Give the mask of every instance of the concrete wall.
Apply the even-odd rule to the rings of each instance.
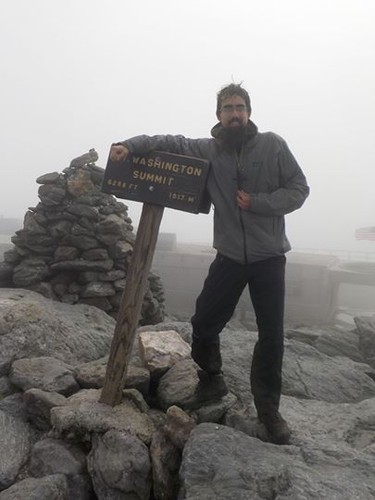
[[[312,324],[331,324],[334,320],[337,308],[337,285],[332,278],[331,271],[338,259],[332,256],[289,252],[287,256],[286,279],[286,321],[291,323]]]
[[[165,288],[166,302],[166,310],[170,313],[180,313],[184,315],[191,315],[195,307],[195,301],[202,287],[210,265],[215,255],[211,252],[201,252],[194,247],[189,248],[184,248],[177,251],[164,251],[156,250],[154,258],[152,268],[161,278]]]
[[[286,280],[286,321],[293,324],[329,324],[333,320],[336,310],[336,289],[330,278],[330,268],[336,261],[336,257],[291,253],[287,257]],[[175,251],[169,251],[157,249],[153,263],[153,269],[161,278],[165,287],[166,301],[166,310],[173,315],[178,313],[189,316],[194,312],[195,301],[202,288],[210,264],[216,255],[211,249],[192,245],[180,246]],[[252,307],[247,289],[246,289],[237,307],[236,316],[241,320],[253,315]]]

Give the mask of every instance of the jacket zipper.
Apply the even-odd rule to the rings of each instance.
[[[239,156],[236,149],[235,150],[235,155],[237,167],[236,170],[237,188],[242,189],[239,172],[243,169],[242,162],[243,150],[243,146],[242,144]],[[243,242],[244,258],[245,264],[248,264],[247,253],[247,244],[245,228],[244,224],[243,215],[242,209],[238,206],[240,223],[243,235]]]

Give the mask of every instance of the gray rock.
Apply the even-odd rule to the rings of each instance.
[[[67,475],[72,475],[81,474],[86,472],[86,456],[82,449],[75,444],[69,443],[57,439],[47,438],[36,443],[33,447],[31,451],[29,470],[34,477],[42,477],[59,473]]]
[[[283,370],[283,394],[303,398],[307,398],[339,403],[360,401],[375,396],[375,382],[367,375],[370,370],[367,364],[357,363],[345,357],[329,357],[319,352],[311,346],[297,342],[289,341],[286,345]]]
[[[5,397],[13,393],[14,391],[14,389],[12,387],[8,377],[0,377],[0,400]]]
[[[16,286],[22,287],[31,285],[44,280],[50,273],[49,268],[44,261],[40,258],[27,258],[29,259],[24,259],[21,263],[14,267],[13,276],[13,281]]]
[[[288,422],[292,431],[292,444],[302,447],[313,445],[317,449],[339,448],[349,452],[353,449],[364,453],[364,457],[372,454],[375,459],[372,449],[374,443],[375,427],[375,397],[356,403],[346,403],[340,404],[314,400],[301,400],[291,397],[283,396],[281,400],[281,412]]]
[[[78,391],[79,386],[74,377],[74,372],[73,367],[56,358],[48,357],[38,357],[29,359],[20,359],[13,362],[10,372],[10,379],[13,384],[25,391],[32,388],[37,388],[46,391],[53,391],[65,395],[70,395]]]
[[[320,335],[314,344],[314,347],[319,351],[329,356],[344,356],[357,362],[365,362],[365,360],[359,349],[359,335],[351,331],[338,330],[332,329],[324,332]]]
[[[147,397],[148,395],[150,384],[150,372],[143,366],[141,366],[137,359],[133,357],[130,361],[126,376],[124,383],[124,388],[134,389],[138,390],[143,396]]]
[[[98,277],[98,281],[110,281],[112,282],[123,279],[126,277],[126,273],[122,270],[112,270],[106,273],[99,273]]]
[[[73,246],[83,251],[99,247],[97,239],[93,236],[87,235],[79,235],[67,234],[61,238],[61,244],[68,246]]]
[[[58,206],[62,202],[65,197],[65,189],[56,185],[52,184],[45,184],[41,185],[38,191],[38,195],[41,201],[44,205],[53,207],[54,206]]]
[[[113,407],[99,402],[100,391],[92,389],[90,390],[83,390],[72,396],[68,400],[67,405],[59,407],[55,407],[51,409],[51,421],[53,428],[57,435],[63,437],[67,435],[73,437],[78,440],[89,440],[91,432],[105,432],[111,429],[115,429],[121,431],[132,432],[138,436],[143,442],[149,443],[154,429],[154,425],[151,419],[147,414],[140,412],[135,404],[126,399],[120,404]]]
[[[79,251],[77,248],[70,246],[58,246],[54,254],[54,260],[55,262],[66,261],[71,261],[76,259],[79,255]]]
[[[102,357],[108,353],[115,325],[115,321],[102,311],[95,308],[83,305],[72,306],[48,300],[34,292],[24,290],[0,289],[0,375],[7,374],[12,360],[28,357],[52,356],[72,365],[87,362]]]
[[[7,263],[15,265],[20,261],[20,256],[16,250],[15,248],[9,248],[11,249],[5,251],[3,255],[4,262]]]
[[[9,415],[0,410],[0,490],[7,488],[13,483],[21,468],[26,462],[30,450],[31,442],[30,428],[28,424],[19,419]]]
[[[226,412],[225,417],[222,422],[227,426],[231,427],[248,435],[252,437],[256,437],[262,440],[262,441],[269,442],[269,437],[267,431],[258,419],[256,414],[256,410],[251,408],[237,408],[235,405]]]
[[[195,392],[198,384],[197,368],[191,359],[177,362],[166,374],[161,377],[157,390],[158,405],[165,411],[172,406],[177,406],[186,411],[193,411],[198,421],[219,421],[230,407],[236,402],[236,398],[232,393],[219,400],[215,401],[197,401]]]
[[[47,282],[38,282],[29,286],[29,288],[27,288],[38,293],[49,299],[54,300],[56,299],[56,294],[55,294],[52,286],[51,283]]]
[[[213,424],[200,424],[192,433],[184,449],[180,475],[182,482],[179,499],[219,500],[235,499],[286,498],[324,498],[336,500],[371,499],[375,492],[375,478],[371,471],[375,464],[375,456],[359,457],[358,452],[336,448],[317,451],[312,448],[299,449],[292,446],[279,446],[268,444],[227,427]]]
[[[62,176],[57,172],[51,172],[53,173],[48,173],[38,177],[36,180],[36,183],[41,184],[54,184],[61,180]]]
[[[33,212],[35,220],[41,225],[46,227],[47,225],[48,227],[48,219],[44,213],[41,207],[41,204],[39,204],[38,208],[29,208],[29,210]]]
[[[98,272],[90,271],[84,271],[79,274],[78,281],[81,284],[86,284],[92,281],[101,281],[103,280],[99,280],[99,274]]]
[[[74,223],[71,229],[71,234],[76,236],[85,235],[90,236],[94,236],[94,228],[92,227],[87,227],[85,223],[85,225],[81,225],[81,224],[77,222],[75,223]],[[87,219],[85,218],[85,220],[89,220]]]
[[[224,375],[229,390],[236,396],[243,406],[248,407],[252,402],[252,396],[250,390],[250,370],[253,350],[257,337],[257,333],[239,329],[233,330],[230,328],[225,328],[222,333],[221,339]]]
[[[117,243],[119,238],[120,237],[116,234],[110,233],[97,233],[96,235],[97,239],[100,243],[105,245],[111,247]],[[111,258],[112,256],[112,252],[110,252]]]
[[[193,407],[194,392],[198,382],[198,378],[195,365],[191,359],[178,362],[161,377],[157,391],[158,400],[160,407],[166,411],[171,406],[176,405],[183,409],[187,409]]]
[[[88,456],[88,467],[93,483],[95,492],[99,499],[128,500],[149,500],[151,487],[151,467],[148,449],[136,436],[123,432],[115,430],[110,430],[102,436],[97,435],[93,437],[92,449]]]
[[[67,480],[65,476],[61,474],[57,474],[55,475],[36,479],[34,478],[27,478],[17,483],[0,493],[0,500],[67,500],[69,498],[69,489]]]
[[[320,336],[322,332],[319,330],[313,329],[310,327],[302,327],[298,328],[288,329],[285,332],[285,338],[302,342],[312,345],[314,345]]]
[[[63,261],[54,263],[49,267],[54,271],[60,271],[83,272],[92,271],[103,272],[111,270],[113,266],[113,261],[109,259],[107,260],[92,261],[86,260],[80,259],[82,260],[67,261]]]
[[[112,214],[107,216],[102,220],[96,224],[96,231],[101,235],[106,235],[110,234],[112,235],[123,236],[126,231],[126,223],[123,218],[115,214]]]
[[[52,236],[57,239],[59,239],[70,232],[72,225],[72,221],[68,220],[57,220],[57,222],[53,222],[49,224],[49,231],[51,235]],[[68,216],[70,215],[68,214],[64,214]]]
[[[34,216],[34,215],[31,211],[27,211],[25,215],[24,220],[24,232],[25,236],[28,232],[29,233],[29,237],[32,235],[41,235],[46,236],[47,234],[46,228],[42,225],[38,223]]]
[[[79,295],[78,294],[70,293],[64,293],[60,298],[61,302],[72,305],[77,303],[79,299]]]
[[[64,474],[67,480],[68,490],[67,499],[73,498],[79,500],[88,500],[92,499],[93,490],[90,478],[87,473],[86,460],[86,455],[80,447],[74,444],[51,438],[46,438],[36,443],[31,450],[29,469],[30,473],[35,477],[40,477],[51,476],[57,474]]]
[[[107,203],[108,201],[109,206],[105,206],[101,208],[101,213],[104,215],[108,215],[112,213],[118,213],[123,214],[128,211],[128,206],[112,197],[112,198],[108,199]],[[131,224],[131,220],[129,217],[125,217],[125,221]],[[133,240],[135,239],[134,237]]]
[[[76,380],[82,388],[90,389],[91,388],[97,389],[103,387],[106,371],[108,359],[108,355],[102,358],[76,367]],[[134,356],[130,359],[125,381],[124,387],[137,389],[144,395],[148,395],[150,380],[150,372],[143,366],[137,357]]]
[[[28,420],[27,405],[21,392],[17,392],[6,397],[0,400],[0,410],[8,415],[16,418],[21,420],[25,422]]]
[[[122,393],[123,399],[126,399],[130,401],[138,408],[140,412],[144,413],[148,413],[149,409],[149,407],[143,396],[141,392],[136,389],[130,388],[125,388],[127,389],[123,389]]]
[[[130,254],[133,252],[133,244],[125,240],[122,240],[118,241],[115,239],[112,244],[113,246],[110,250],[110,254],[111,258],[116,259],[120,259],[125,258]]]
[[[38,389],[29,389],[24,394],[24,399],[26,406],[27,419],[38,429],[43,430],[48,430],[51,428],[50,413],[52,407],[65,405],[67,400],[64,396],[55,392],[49,392]]]
[[[83,298],[100,297],[107,297],[115,295],[115,290],[111,283],[103,282],[91,282],[84,286],[83,291],[82,289],[81,295]]]
[[[126,280],[124,277],[123,279],[119,279],[115,281],[114,281],[113,285],[116,292],[123,292],[125,288],[126,284]]]
[[[79,303],[84,304],[85,304],[96,307],[104,311],[108,312],[113,310],[113,307],[109,300],[109,297],[90,297],[84,298],[80,297],[79,299]]]
[[[103,248],[96,248],[94,249],[88,250],[83,252],[82,254],[82,258],[86,260],[105,260],[109,258],[109,255],[107,250]],[[117,271],[118,272],[123,272],[121,271]],[[112,272],[116,272],[116,271],[112,271]]]
[[[165,433],[171,441],[178,449],[182,451],[190,435],[191,431],[195,428],[197,424],[195,419],[189,415],[180,408],[176,406],[171,406],[166,413],[166,420],[164,428]]]
[[[196,417],[198,423],[209,422],[220,423],[227,412],[237,403],[237,399],[235,395],[231,393],[229,393],[219,400],[210,402],[199,406],[198,408],[194,408],[193,411]]]
[[[67,208],[67,212],[78,217],[83,217],[87,219],[95,221],[98,220],[99,216],[99,212],[98,207],[85,205],[85,204],[76,203],[71,205]]]
[[[47,207],[49,208],[44,207],[44,213],[46,217],[49,222],[58,221],[67,221],[73,223],[76,221],[76,217],[74,215],[67,213],[66,208],[66,204],[64,200],[63,200],[59,207]],[[71,223],[70,226],[71,228]]]

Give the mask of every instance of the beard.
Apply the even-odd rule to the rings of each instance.
[[[231,148],[240,149],[245,139],[247,130],[247,124],[243,125],[241,123],[238,119],[234,118],[229,125],[236,121],[239,125],[235,126],[231,126],[223,128],[222,133],[222,138],[227,147]]]

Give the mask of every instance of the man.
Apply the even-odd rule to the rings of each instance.
[[[209,160],[211,165],[207,183],[207,188],[214,207],[214,247],[217,251],[217,256],[211,265],[202,291],[197,300],[195,313],[192,319],[193,334],[192,357],[200,367],[197,394],[198,400],[220,398],[226,394],[227,390],[222,371],[219,334],[232,316],[244,288],[248,285],[258,327],[258,340],[254,349],[251,371],[251,388],[259,419],[265,426],[272,442],[280,444],[288,443],[291,431],[279,412],[282,376],[285,279],[285,253],[291,249],[285,234],[284,215],[301,207],[310,192],[304,175],[284,140],[273,132],[259,133],[255,124],[250,120],[251,108],[249,95],[241,85],[231,84],[220,90],[217,96],[216,116],[219,121],[211,131],[212,139],[190,139],[178,135],[152,136],[139,136],[112,146],[110,156],[112,160],[119,161],[125,159],[128,153],[143,154],[152,150],[159,150],[200,157]]]

